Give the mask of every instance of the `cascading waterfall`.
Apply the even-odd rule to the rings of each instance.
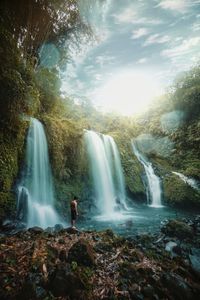
[[[200,191],[200,183],[196,180],[192,178],[190,178],[186,176],[181,173],[175,172],[171,172],[174,174],[180,177],[182,180],[193,188],[199,191]]]
[[[60,223],[60,220],[58,215],[54,209],[54,196],[52,176],[51,169],[49,161],[48,150],[47,142],[43,126],[37,119],[31,118],[31,120],[27,138],[26,161],[26,164],[23,176],[22,177],[21,183],[18,187],[18,193],[17,214],[18,218],[22,220],[26,223],[28,228],[35,226],[39,226],[43,228],[54,225]]]
[[[121,161],[118,149],[116,144],[114,140],[111,136],[107,135],[103,135],[103,138],[106,152],[109,158],[110,167],[112,171],[113,175],[114,179],[115,178],[114,182],[117,200],[121,205],[123,208],[128,209],[126,202],[126,198],[125,183]]]
[[[161,199],[162,197],[161,196],[162,194],[160,181],[159,177],[155,174],[152,164],[139,152],[134,142],[132,142],[133,151],[137,158],[143,166],[144,167],[147,179],[147,200],[151,207],[162,207]]]
[[[118,209],[122,210],[126,207],[125,202],[125,190],[124,186],[120,187],[118,191],[115,188],[115,184],[113,174],[117,167],[116,161],[121,160],[115,157],[116,153],[116,150],[112,152],[112,148],[114,144],[114,140],[111,145],[112,138],[92,131],[85,131],[85,139],[91,165],[92,177],[93,177],[96,203],[97,208],[100,215],[108,216],[112,216],[116,211]],[[121,183],[123,185],[122,175],[117,174],[122,170],[119,168],[116,173],[116,177],[118,180],[122,180]]]

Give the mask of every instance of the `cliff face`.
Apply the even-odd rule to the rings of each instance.
[[[135,131],[131,132],[126,128],[121,128],[121,130],[116,131],[112,131],[107,134],[109,134],[113,137],[118,147],[124,174],[127,194],[127,196],[134,200],[139,202],[141,203],[146,201],[146,197],[144,184],[143,179],[144,175],[144,171],[143,168],[133,153],[133,150],[131,142],[132,142],[133,135],[135,135]]]
[[[48,141],[50,157],[54,178],[55,188],[57,203],[57,207],[59,211],[66,213],[68,212],[70,199],[75,195],[81,198],[81,202],[85,202],[85,207],[86,205],[91,193],[90,189],[91,185],[89,173],[88,165],[83,136],[83,129],[77,121],[64,118],[56,118],[48,115],[44,115],[43,118]]]
[[[150,117],[142,119],[144,128],[147,124],[149,129],[145,130],[144,149],[149,159],[153,163],[155,170],[162,180],[163,186],[163,193],[165,202],[169,205],[185,208],[200,208],[200,192],[199,188],[200,178],[200,161],[199,157],[200,149],[200,140],[199,136],[200,130],[200,119],[199,114],[197,114],[199,107],[198,102],[193,103],[193,109],[195,113],[195,116],[191,117],[191,112],[187,110],[187,107],[181,110],[174,110],[175,102],[169,109],[170,110],[166,112],[167,103],[170,103],[168,98],[168,100],[164,107],[161,111],[155,109],[155,112],[151,111]],[[196,188],[191,186],[188,182],[188,180],[193,180],[196,184]],[[144,131],[142,130],[140,136],[144,137]],[[172,172],[177,172],[182,175],[182,177]],[[145,148],[146,144],[147,143],[149,147]],[[182,98],[178,100],[182,103]]]
[[[5,28],[0,25],[0,35],[1,39],[0,50],[0,128],[0,219],[4,217],[8,214],[13,214],[15,210],[15,185],[24,155],[24,147],[26,132],[28,126],[28,122],[23,117],[24,114],[31,115],[37,107],[38,103],[38,94],[36,89],[34,92],[34,84],[30,65],[25,65],[22,61],[19,51],[16,44],[13,40],[12,36]]]

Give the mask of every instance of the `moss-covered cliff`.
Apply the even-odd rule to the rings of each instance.
[[[109,133],[114,139],[118,147],[120,154],[121,161],[124,173],[127,195],[134,200],[141,202],[146,201],[146,196],[144,184],[142,180],[142,178],[144,175],[144,170],[143,168],[133,153],[133,150],[131,142],[132,135],[126,128],[122,128],[125,130],[121,130],[110,132]]]
[[[33,70],[30,64],[25,65],[22,60],[19,49],[11,34],[1,25],[0,30],[1,43],[0,46],[0,125],[0,219],[9,213],[9,214],[13,214],[16,206],[15,193],[15,184],[24,156],[24,148],[27,126],[28,128],[28,123],[23,116],[32,114],[38,108],[38,93],[36,89],[34,91]]]
[[[194,179],[200,182],[200,161],[199,157],[200,149],[200,140],[199,136],[200,130],[199,93],[200,83],[200,68],[196,67],[185,74],[177,81],[173,87],[172,92],[157,101],[147,113],[142,115],[138,120],[138,125],[140,128],[139,138],[143,138],[145,132],[144,146],[148,145],[144,150],[154,166],[156,171],[161,178],[163,183],[164,200],[167,204],[179,207],[196,207],[200,208],[200,191],[189,186],[187,182],[171,173],[175,171]]]
[[[43,115],[43,121],[44,123],[48,141],[50,157],[54,178],[57,203],[57,208],[61,211],[65,213],[69,210],[69,202],[73,195],[77,195],[82,201],[86,200],[86,196],[90,195],[90,182],[88,166],[83,136],[83,129],[77,121],[70,119],[54,117],[49,115]]]

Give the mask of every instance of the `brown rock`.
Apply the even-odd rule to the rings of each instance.
[[[90,267],[95,265],[95,254],[92,246],[86,241],[82,239],[81,239],[71,247],[68,253],[68,261],[70,262],[74,261],[81,265],[88,266]]]

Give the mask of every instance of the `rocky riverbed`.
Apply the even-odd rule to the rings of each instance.
[[[80,232],[71,228],[65,229],[58,225],[54,228],[43,229],[36,227],[11,234],[5,231],[1,233],[0,242],[0,299],[7,299],[70,299],[79,300],[114,299],[197,299],[200,292],[200,216],[193,220],[185,219],[169,221],[161,227],[161,232],[153,235],[145,234],[127,238],[115,235],[110,229],[99,232]]]

